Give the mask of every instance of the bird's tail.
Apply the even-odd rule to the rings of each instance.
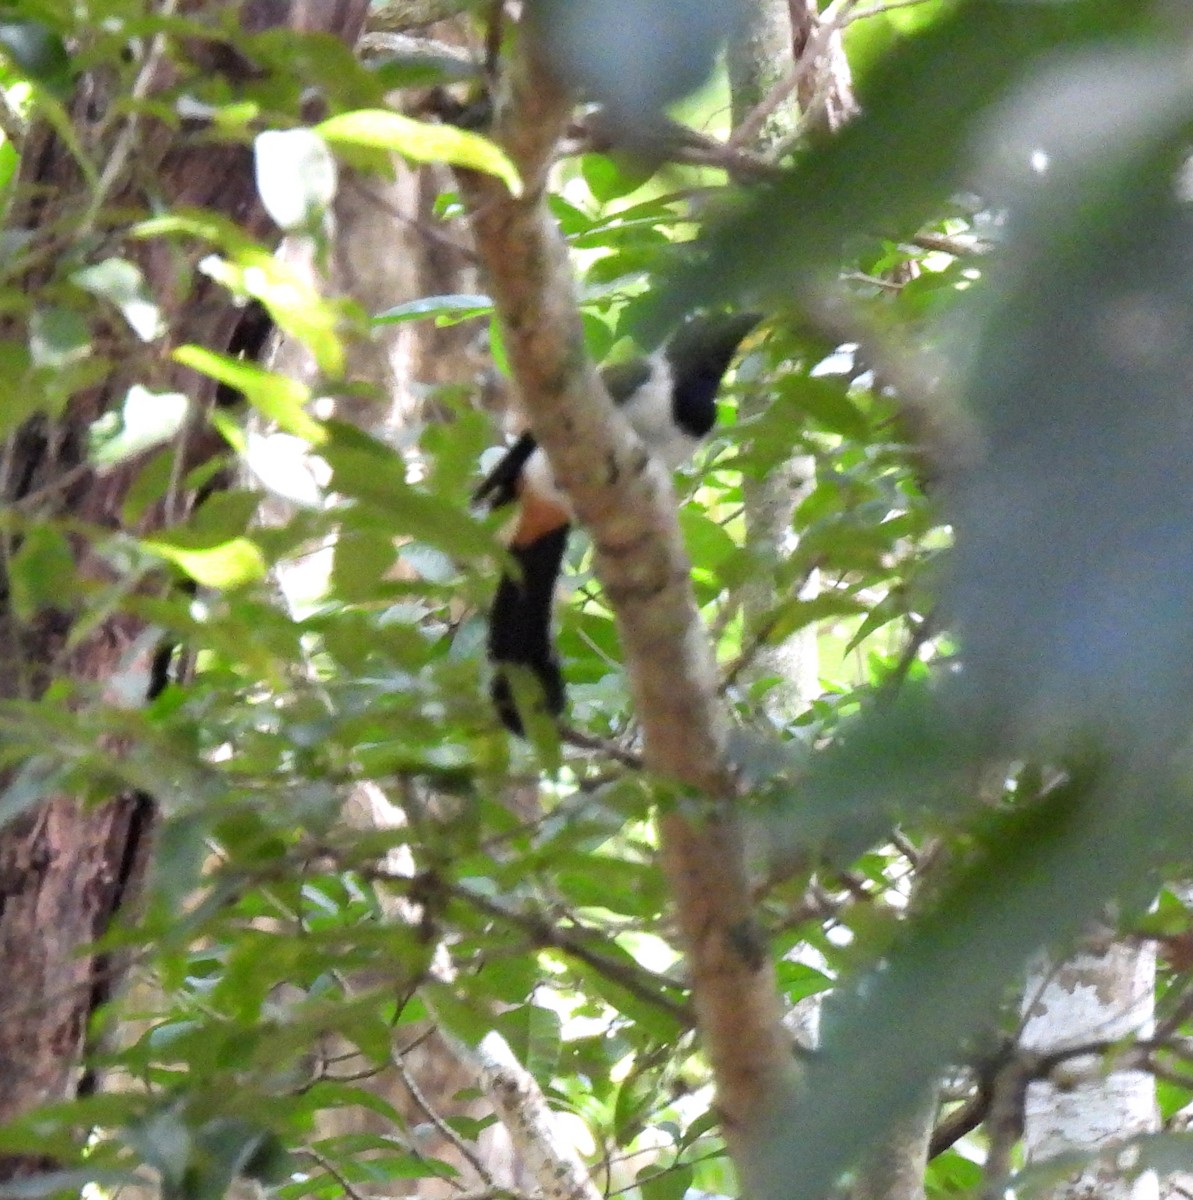
[[[552,645],[551,629],[554,592],[570,530],[567,523],[547,531],[529,543],[510,546],[510,553],[520,569],[520,579],[510,574],[502,575],[489,615],[488,651],[495,669],[491,695],[501,722],[514,734],[524,735],[524,728],[511,680],[511,669],[524,668],[538,683],[541,690],[541,709],[555,717],[563,710],[564,682]]]

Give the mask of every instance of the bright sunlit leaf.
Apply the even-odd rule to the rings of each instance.
[[[521,183],[517,170],[503,150],[479,134],[450,126],[421,122],[388,110],[372,109],[345,113],[330,118],[317,126],[315,131],[332,145],[355,146],[392,151],[418,162],[442,162],[491,174],[503,180],[514,195],[521,194]]]
[[[310,396],[308,390],[299,382],[256,365],[210,351],[202,347],[189,345],[177,348],[173,356],[176,361],[241,391],[252,405],[282,428],[312,444],[319,444],[327,437],[323,425],[304,410]]]
[[[233,589],[261,579],[265,576],[267,566],[259,547],[248,537],[235,537],[221,544],[208,547],[195,547],[177,544],[166,538],[147,538],[142,543],[145,547],[167,561],[176,565],[190,577],[202,585],[218,589]]]

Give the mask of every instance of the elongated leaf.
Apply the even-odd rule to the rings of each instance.
[[[241,391],[253,406],[283,429],[316,445],[326,440],[326,432],[322,424],[307,414],[304,406],[309,397],[307,389],[297,381],[249,363],[196,346],[180,346],[174,353],[175,360]]]
[[[215,546],[197,547],[175,544],[164,538],[145,539],[142,544],[163,558],[175,564],[198,583],[214,588],[231,589],[263,578],[266,572],[266,563],[259,547],[247,537],[237,537]]]
[[[398,324],[412,320],[430,317],[450,316],[458,320],[474,316],[487,315],[492,312],[493,302],[489,296],[482,294],[452,294],[419,298],[387,309],[372,318],[372,322],[377,325]]]
[[[142,341],[152,341],[165,333],[165,321],[160,309],[150,294],[142,272],[136,264],[126,259],[113,257],[74,273],[71,277],[73,282],[117,306],[130,326]]]
[[[63,94],[70,80],[72,64],[64,43],[60,36],[40,21],[30,20],[0,22],[0,50],[30,79]]]
[[[332,117],[318,125],[315,131],[332,145],[353,146],[393,151],[417,162],[440,162],[471,169],[494,175],[503,180],[514,195],[521,194],[521,182],[516,169],[503,150],[479,134],[450,126],[421,122],[388,110],[370,109],[346,113]]]

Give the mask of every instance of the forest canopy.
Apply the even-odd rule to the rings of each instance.
[[[212,1200],[247,1182],[282,1198],[382,1196],[878,1197],[1036,1195],[1096,1176],[1106,1196],[1193,1169],[1184,1129],[1193,1100],[1188,859],[1193,691],[1193,219],[1190,208],[1193,25],[1180,5],[1105,0],[737,0],[408,0],[11,0],[0,9],[0,822],[0,1196],[127,1195]],[[503,729],[491,702],[494,594],[526,582],[527,559],[474,489],[528,429],[572,526],[547,606],[559,719],[528,672],[509,684],[525,737]],[[708,314],[746,314],[696,456],[672,477],[625,419],[632,393]],[[1096,1137],[1050,1133],[1062,1091],[1093,1107],[1126,1075],[1136,1091]],[[1104,1006],[1038,1032],[1060,991],[1097,990]],[[506,489],[529,507],[527,473]]]

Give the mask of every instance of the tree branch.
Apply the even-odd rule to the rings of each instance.
[[[733,814],[734,782],[726,752],[727,727],[715,694],[715,663],[697,611],[668,475],[650,456],[614,408],[586,351],[566,248],[543,202],[547,168],[571,117],[571,97],[536,52],[534,29],[524,25],[505,100],[496,112],[494,135],[520,169],[526,190],[515,198],[494,178],[463,172],[461,179],[479,250],[502,324],[508,356],[530,426],[595,544],[597,573],[615,610],[632,692],[643,731],[643,756],[647,767],[710,798],[701,822],[681,803],[661,817],[662,856],[687,948],[697,1020],[713,1066],[724,1131],[747,1183],[754,1171],[767,1116],[787,1101],[796,1069],[791,1043],[783,1028],[770,957],[754,923],[739,831]]]

